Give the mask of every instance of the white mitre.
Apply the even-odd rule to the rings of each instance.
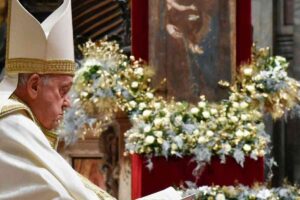
[[[71,4],[71,0],[64,0],[63,4],[41,23],[24,8],[18,0],[9,0],[9,5],[7,41],[6,59],[5,66],[5,76],[3,80],[0,84],[0,111],[3,105],[15,90],[17,86],[18,78],[19,73],[59,74],[74,74],[75,68],[74,55],[72,19]]]

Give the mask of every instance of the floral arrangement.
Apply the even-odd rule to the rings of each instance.
[[[142,61],[137,61],[132,57],[129,58],[124,55],[116,42],[109,42],[105,40],[101,40],[96,43],[89,41],[80,47],[83,57],[80,63],[81,68],[77,70],[74,79],[74,83],[70,93],[72,103],[72,107],[66,111],[63,122],[57,132],[62,136],[67,144],[74,143],[79,137],[84,139],[87,134],[91,134],[94,136],[98,136],[113,122],[115,114],[120,108],[125,111],[134,113],[138,111],[135,104],[130,100],[135,99],[136,103],[142,95],[146,96],[153,95],[149,90],[150,76],[154,73],[147,66],[143,66]],[[147,98],[142,98],[144,102]]]
[[[153,70],[134,58],[125,56],[116,42],[100,41],[96,43],[89,42],[81,47],[84,57],[82,61],[82,67],[76,74],[71,96],[73,100],[73,107],[66,115],[63,132],[66,138],[74,138],[79,137],[89,132],[100,134],[111,122],[116,111],[120,109],[128,113],[133,125],[125,134],[125,142],[127,153],[133,153],[144,154],[148,156],[163,156],[167,157],[173,155],[181,157],[185,155],[194,155],[194,159],[199,163],[198,167],[209,161],[213,155],[218,155],[223,163],[227,156],[232,156],[242,167],[246,156],[256,159],[260,156],[264,156],[270,152],[268,146],[270,142],[269,136],[264,131],[263,115],[265,111],[270,112],[274,118],[281,117],[284,112],[296,106],[299,102],[298,92],[300,86],[297,81],[287,76],[286,71],[288,64],[283,57],[270,57],[266,49],[254,51],[252,63],[243,66],[234,83],[220,82],[224,86],[229,87],[229,98],[217,103],[210,103],[202,95],[197,105],[193,105],[186,102],[176,102],[173,98],[169,101],[154,95],[155,90],[149,87]],[[151,168],[151,161],[148,166]]]
[[[181,191],[182,196],[185,197],[190,195],[195,194],[195,200],[200,200],[204,199],[209,200],[224,200],[228,199],[241,200],[275,200],[279,199],[284,200],[300,200],[300,190],[297,186],[285,185],[279,188],[268,188],[264,186],[255,186],[252,188],[245,186],[240,185],[235,187],[233,186],[213,186],[211,187],[207,186],[203,186],[198,188]]]
[[[241,94],[244,98],[251,99],[253,106],[260,108],[262,113],[266,112],[270,113],[275,120],[282,117],[285,112],[290,110],[299,104],[300,98],[299,93],[300,83],[287,75],[288,63],[284,57],[278,56],[271,57],[268,47],[264,49],[253,50],[251,63],[241,66],[240,72],[237,76],[237,80],[230,88],[231,92]]]

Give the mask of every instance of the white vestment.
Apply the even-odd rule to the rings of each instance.
[[[7,114],[2,109],[2,117],[0,111],[0,199],[15,200],[30,200],[39,199],[43,200],[54,199],[74,199],[83,200],[106,199],[115,199],[104,193],[104,197],[87,188],[78,175],[73,169],[51,146],[46,137],[40,128],[29,116],[25,110],[17,110]],[[9,100],[8,104],[16,102],[13,100]]]

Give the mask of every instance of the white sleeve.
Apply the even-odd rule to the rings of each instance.
[[[21,114],[12,114],[0,119],[0,199],[18,199],[22,200],[33,199],[76,199],[89,200],[98,199],[96,195],[85,188],[76,173],[66,161],[53,149],[40,129],[33,121]]]

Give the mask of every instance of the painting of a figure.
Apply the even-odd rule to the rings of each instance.
[[[226,91],[218,86],[218,81],[222,79],[230,81],[235,70],[235,13],[235,0],[171,0],[161,1],[155,0],[150,2],[150,37],[150,63],[156,69],[157,75],[156,79],[160,80],[166,77],[167,83],[164,89],[168,96],[174,96],[179,100],[186,100],[194,102],[198,101],[199,95],[206,95],[209,100],[216,100],[226,96]]]

